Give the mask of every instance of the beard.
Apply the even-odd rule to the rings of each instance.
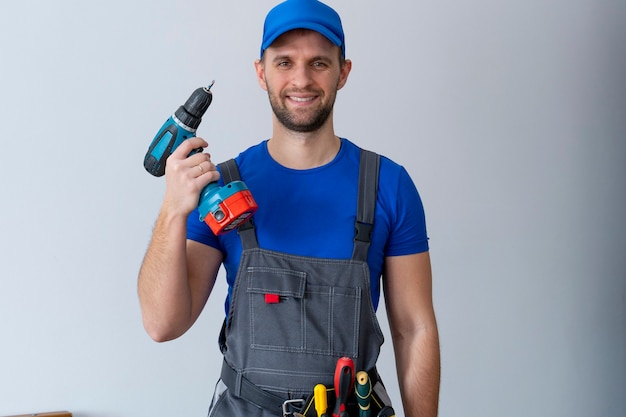
[[[332,97],[326,102],[321,102],[320,106],[313,109],[307,109],[303,111],[291,111],[285,106],[284,101],[280,95],[275,95],[268,85],[267,91],[272,110],[278,120],[283,126],[292,131],[304,133],[317,131],[325,124],[333,110],[334,102],[334,97]]]

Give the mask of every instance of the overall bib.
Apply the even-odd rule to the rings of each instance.
[[[249,222],[238,228],[243,250],[233,290],[229,313],[222,330],[219,344],[225,357],[222,372],[209,413],[210,417],[260,417],[281,416],[284,401],[308,398],[318,382],[332,388],[336,361],[345,356],[354,359],[355,371],[366,370],[376,379],[375,365],[384,339],[371,300],[369,269],[367,263],[367,255],[373,222],[377,191],[379,156],[369,151],[361,151],[359,186],[353,255],[351,259],[325,259],[299,256],[267,250],[259,247],[253,221]],[[220,165],[225,183],[239,179],[238,168],[232,160]]]

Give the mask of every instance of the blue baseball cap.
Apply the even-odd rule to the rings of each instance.
[[[264,24],[263,39],[260,52],[261,58],[264,52],[278,37],[287,32],[296,29],[308,29],[318,32],[326,37],[335,45],[340,47],[343,55],[345,58],[345,45],[344,34],[340,17],[336,11],[327,5],[317,0],[287,0],[275,6],[267,15]]]

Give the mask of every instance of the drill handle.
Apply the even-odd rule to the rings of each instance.
[[[183,141],[195,136],[195,131],[187,130],[176,123],[173,117],[170,117],[164,124],[151,143],[145,156],[144,161],[144,167],[149,173],[157,177],[163,176],[165,172],[166,161],[169,157]],[[203,150],[199,148],[189,153],[191,155]]]

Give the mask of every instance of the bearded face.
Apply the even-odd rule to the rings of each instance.
[[[272,87],[268,83],[268,95],[271,107],[278,121],[289,130],[297,132],[312,132],[318,130],[325,124],[333,110],[336,95],[335,91],[327,97],[323,91],[314,89],[302,91],[292,89],[287,90],[282,93],[274,91]]]
[[[288,32],[280,36],[264,53],[263,57],[255,63],[259,83],[268,93],[269,101],[277,121],[287,129],[296,132],[314,132],[323,127],[331,117],[337,93],[345,84],[352,64],[343,58],[340,48],[334,45],[325,37],[317,32],[303,29]]]

